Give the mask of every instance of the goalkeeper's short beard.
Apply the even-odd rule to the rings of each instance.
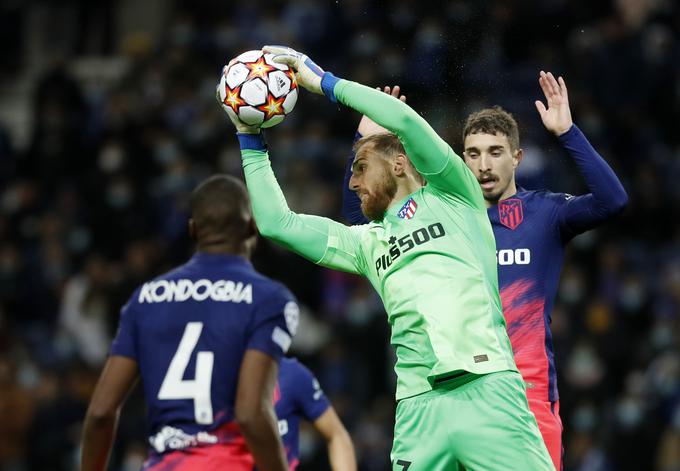
[[[389,174],[385,174],[383,179],[379,182],[374,190],[369,192],[362,200],[361,204],[361,208],[364,215],[369,221],[381,221],[384,217],[385,213],[393,199],[397,191],[397,182],[393,175]]]

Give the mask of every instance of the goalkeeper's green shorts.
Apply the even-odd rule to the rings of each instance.
[[[393,471],[453,471],[463,469],[467,471],[487,470],[554,470],[554,466],[540,434],[536,421],[528,406],[524,383],[519,373],[512,371],[505,371],[482,375],[465,374],[449,381],[436,384],[434,390],[402,400],[397,404],[394,441],[391,455]]]

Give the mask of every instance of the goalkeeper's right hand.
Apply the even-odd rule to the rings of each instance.
[[[234,125],[238,133],[243,134],[260,134],[261,130],[259,126],[255,125],[249,125],[242,122],[231,108],[222,102],[220,95],[219,88],[219,82],[216,88],[216,99],[228,116]]]
[[[266,45],[261,49],[266,53],[273,54],[275,62],[287,65],[295,71],[296,77],[299,84],[304,88],[313,93],[325,95],[335,103],[334,87],[339,79],[329,72],[326,72],[306,55],[286,46]]]

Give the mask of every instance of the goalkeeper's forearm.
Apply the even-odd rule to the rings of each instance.
[[[322,81],[323,93],[332,100],[336,100],[362,113],[380,125],[397,135],[402,143],[409,158],[413,165],[432,187],[456,196],[470,205],[479,209],[484,209],[483,197],[476,178],[451,148],[418,113],[396,97],[351,81],[337,79],[327,72]]]
[[[322,82],[324,93],[332,100],[336,100],[353,109],[360,112],[398,136],[404,145],[411,161],[418,171],[425,175],[438,173],[444,168],[449,160],[455,155],[446,142],[442,140],[429,124],[409,106],[397,98],[378,90],[350,81],[336,78],[329,74],[325,74]]]
[[[355,268],[351,260],[341,260],[337,258],[330,262],[321,262],[328,249],[330,235],[336,239],[339,230],[344,229],[341,224],[326,218],[316,216],[297,214],[290,210],[279,185],[273,173],[262,135],[239,134],[244,174],[257,227],[262,235],[295,252],[313,262],[341,270],[355,272]]]

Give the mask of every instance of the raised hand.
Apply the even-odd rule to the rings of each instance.
[[[323,94],[321,83],[324,71],[306,55],[296,51],[293,49],[285,46],[271,45],[267,45],[262,48],[263,52],[273,54],[274,56],[273,61],[280,63],[285,64],[295,70],[297,80],[300,86],[316,94]]]
[[[565,82],[561,76],[556,80],[552,73],[541,71],[539,78],[539,83],[547,101],[547,108],[540,100],[534,101],[544,126],[551,132],[558,136],[568,131],[571,127],[573,123],[570,111],[567,88]]]
[[[359,124],[358,133],[365,137],[371,135],[389,132],[388,130],[376,123],[365,115],[363,115]],[[394,97],[397,98],[403,102],[406,102],[406,95],[400,95],[400,87],[397,85],[391,88],[388,86],[383,87],[384,93],[389,94]],[[380,90],[380,87],[375,87],[379,90]]]

